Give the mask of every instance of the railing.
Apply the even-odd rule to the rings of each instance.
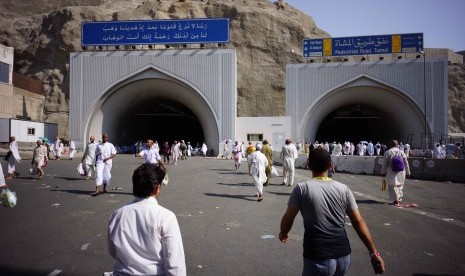
[[[20,74],[16,72],[13,72],[13,86],[20,88],[27,91],[41,95],[44,95],[44,86],[42,82],[31,78]]]

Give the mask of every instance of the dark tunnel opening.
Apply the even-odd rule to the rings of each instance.
[[[369,106],[355,104],[357,105],[352,105],[344,106],[332,112],[323,120],[318,129],[315,140],[319,142],[340,142],[349,141],[357,144],[360,141],[371,141],[374,143],[378,142],[387,144],[393,137],[400,137],[400,130],[397,128],[395,123],[389,115],[379,110]]]
[[[201,145],[204,141],[204,133],[200,122],[188,106],[171,100],[160,99],[146,100],[130,107],[121,113],[114,129],[122,135],[113,138],[114,144],[125,145],[132,145],[138,141],[150,138],[158,142],[160,146],[167,141],[171,145],[174,140],[183,140],[187,143],[189,141],[194,148],[198,142]]]

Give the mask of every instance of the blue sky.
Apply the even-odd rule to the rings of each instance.
[[[369,0],[286,0],[287,3],[309,15],[313,18],[319,28],[324,30],[334,37],[408,33],[424,33],[425,48],[449,48],[455,51],[465,51],[465,0],[391,0],[387,1]]]

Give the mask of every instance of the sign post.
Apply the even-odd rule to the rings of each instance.
[[[398,34],[369,36],[348,37],[315,39],[304,39],[303,44],[303,53],[304,57],[330,57],[358,55],[374,55],[381,54],[404,53],[411,53],[423,51],[423,33],[412,33],[410,34]]]
[[[229,18],[207,18],[205,19],[190,19],[168,20],[123,21],[113,21],[83,22],[81,26],[81,46],[102,46],[125,45],[183,44],[218,43],[229,43]]]

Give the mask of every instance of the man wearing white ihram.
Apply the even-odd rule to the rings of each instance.
[[[294,175],[295,167],[294,169],[295,161],[295,153],[294,149],[291,145],[291,141],[290,139],[286,139],[285,141],[285,145],[282,146],[282,148],[280,156],[283,163],[283,181],[281,185],[283,185],[292,186],[294,181]]]
[[[100,195],[100,186],[104,184],[103,193],[107,192],[106,188],[110,183],[111,179],[112,159],[116,154],[117,152],[115,148],[112,144],[108,142],[108,134],[104,133],[102,137],[102,142],[97,146],[95,155],[96,157],[96,191],[90,195],[95,196]]]
[[[10,143],[9,144],[9,155],[10,153],[8,160],[8,175],[5,179],[11,179],[16,177],[20,174],[16,172],[16,162],[20,163],[21,159],[21,158],[19,154],[17,143],[15,140],[15,136],[11,136],[9,139]]]
[[[91,135],[90,139],[90,143],[88,143],[82,158],[81,163],[83,163],[84,170],[86,174],[86,180],[90,179],[95,172],[95,156],[97,145],[95,142],[95,137]]]
[[[265,155],[261,152],[262,144],[256,144],[256,149],[253,153],[248,156],[248,163],[251,167],[250,175],[253,177],[256,190],[256,196],[258,197],[257,201],[263,201],[263,185],[267,180],[267,176],[265,170],[268,166],[268,161]]]
[[[386,181],[389,198],[393,205],[398,205],[402,200],[403,194],[403,190],[405,179],[410,176],[410,170],[408,161],[405,153],[398,148],[398,142],[395,140],[391,140],[391,148],[384,153],[383,162],[381,170],[381,174],[385,177]],[[404,168],[395,168],[396,163],[400,162],[399,158],[401,159],[403,164]],[[396,156],[396,162],[393,162],[393,160]]]
[[[75,142],[71,140],[70,139],[69,146],[69,160],[72,160],[75,154],[76,150]]]
[[[62,150],[62,143],[60,139],[58,138],[60,137],[56,137],[56,140],[54,144],[54,150],[55,160],[60,159],[62,152],[63,148]]]

